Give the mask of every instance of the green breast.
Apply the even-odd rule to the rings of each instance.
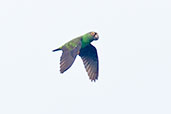
[[[92,39],[90,35],[88,34],[86,34],[82,36],[82,41],[81,39],[82,45],[81,49],[82,48],[83,48],[90,44],[92,41]]]
[[[90,44],[90,42],[86,42],[82,41],[82,45],[81,48],[83,48]]]

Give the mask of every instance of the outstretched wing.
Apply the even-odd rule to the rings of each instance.
[[[63,51],[62,55],[60,59],[60,72],[62,73],[69,69],[72,65],[77,55],[80,50],[81,46],[81,42],[82,41],[78,40],[73,42],[68,42],[67,44],[62,47],[62,51]]]
[[[91,45],[89,45],[84,48],[80,50],[80,54],[79,55],[82,59],[86,70],[91,81],[96,81],[94,80],[98,79],[98,70],[99,66],[98,61],[98,57],[96,49],[93,45],[89,44]]]

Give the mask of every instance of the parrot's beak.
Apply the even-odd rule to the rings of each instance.
[[[94,37],[94,40],[98,40],[99,38],[98,34],[96,33]]]

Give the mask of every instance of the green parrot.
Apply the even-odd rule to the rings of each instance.
[[[59,50],[63,50],[62,55],[60,59],[60,73],[63,73],[71,67],[77,55],[79,55],[80,56],[82,60],[89,77],[90,80],[92,81],[96,81],[98,79],[99,65],[98,60],[98,56],[96,48],[91,44],[92,41],[100,39],[97,33],[95,32],[89,32],[85,34],[70,41],[66,43],[62,46],[52,51],[54,52]]]

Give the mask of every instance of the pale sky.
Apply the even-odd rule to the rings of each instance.
[[[83,1],[79,0],[0,0],[0,52],[1,56],[0,63],[0,114],[171,114],[171,93],[171,84],[171,0],[87,0]],[[91,31],[98,32],[100,39],[92,43],[97,49],[99,57],[99,79],[95,83],[90,81],[84,68],[82,61],[78,56],[70,69],[63,74],[59,73],[59,61],[62,52],[53,53],[52,50],[62,45],[68,41],[74,38]]]

